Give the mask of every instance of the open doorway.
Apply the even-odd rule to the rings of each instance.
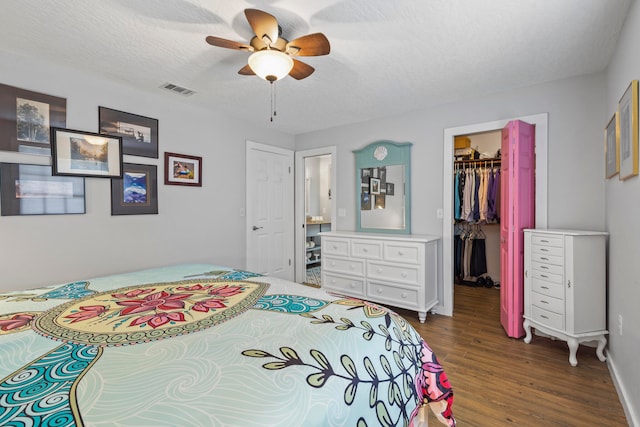
[[[454,250],[454,284],[476,287],[498,288],[501,274],[500,255],[500,195],[499,191],[500,180],[502,130],[495,130],[456,136],[454,140]],[[478,203],[471,199],[475,192]],[[474,192],[476,183],[478,191]]]
[[[438,294],[441,298],[437,308],[437,313],[452,316],[454,307],[454,211],[453,207],[454,169],[454,157],[455,137],[501,130],[512,120],[519,120],[536,125],[536,146],[535,161],[536,167],[535,186],[536,190],[535,201],[536,228],[547,228],[547,218],[548,132],[548,113],[534,115],[512,118],[445,129],[443,141],[443,227],[442,238],[443,258],[442,287],[438,289]]]
[[[321,287],[321,267],[322,263],[321,242],[321,233],[330,231],[336,219],[335,197],[336,185],[335,171],[336,151],[335,147],[327,147],[317,149],[295,152],[296,182],[296,282]]]

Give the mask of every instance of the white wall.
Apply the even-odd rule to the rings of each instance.
[[[619,381],[618,386],[625,398],[629,418],[633,420],[633,425],[640,426],[640,370],[639,366],[640,348],[640,276],[637,269],[640,253],[640,177],[634,177],[621,182],[616,176],[606,181],[606,204],[607,208],[606,225],[610,234],[609,243],[608,325],[610,334],[608,351],[610,363]],[[640,78],[640,57],[638,53],[638,45],[640,41],[640,4],[633,1],[614,55],[607,71],[606,84],[606,109],[600,119],[602,129],[616,110],[618,102],[632,80]],[[622,335],[618,331],[618,315],[623,316]]]
[[[33,59],[0,52],[0,83],[67,98],[67,128],[98,132],[98,105],[159,119],[159,159],[125,156],[124,162],[154,164],[158,166],[159,198],[159,215],[110,216],[110,179],[98,178],[86,179],[86,215],[26,216],[0,217],[0,290],[22,289],[149,267],[186,262],[209,262],[240,268],[245,267],[245,219],[239,215],[245,204],[245,141],[250,140],[293,149],[294,137],[273,131],[267,127],[253,126],[220,113],[187,106],[179,95],[143,92],[75,71]],[[203,157],[202,187],[164,186],[163,156],[167,151]],[[14,153],[0,152],[0,162],[11,158]]]

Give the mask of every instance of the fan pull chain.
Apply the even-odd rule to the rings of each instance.
[[[270,92],[271,98],[271,114],[270,121],[273,122],[274,117],[277,115],[276,110],[276,89],[274,83],[274,81],[271,81],[270,84],[271,88]]]

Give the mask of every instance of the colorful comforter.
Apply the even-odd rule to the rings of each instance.
[[[282,280],[212,265],[180,265],[81,281],[27,291],[0,294],[0,426],[77,426],[350,426],[354,427],[412,425],[422,405],[430,404],[439,420],[450,427],[456,425],[451,410],[453,395],[447,377],[428,345],[405,320],[385,307]]]

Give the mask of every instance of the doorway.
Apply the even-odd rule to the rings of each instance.
[[[548,141],[548,114],[544,113],[530,116],[518,117],[495,121],[445,129],[443,141],[443,224],[442,241],[443,257],[442,288],[438,290],[441,300],[437,308],[438,313],[450,316],[453,314],[454,302],[454,231],[453,192],[454,151],[455,137],[500,130],[506,126],[509,121],[519,120],[536,125],[536,213],[536,228],[547,228],[547,183],[548,167],[547,163]]]
[[[296,282],[321,287],[320,275],[322,262],[321,243],[321,233],[330,231],[336,219],[336,146],[300,151],[295,153],[296,184],[295,223],[296,227],[295,240],[295,246]]]
[[[454,282],[459,285],[493,287],[499,283],[501,274],[500,245],[499,193],[497,189],[500,180],[502,130],[484,132],[456,136],[454,142],[454,263]],[[475,186],[476,181],[479,185],[478,190],[479,198],[478,209],[474,211],[471,199],[465,201],[464,190]],[[465,194],[470,197],[471,190]],[[467,248],[467,257],[463,256]]]
[[[294,151],[253,142],[247,141],[246,150],[246,270],[288,280],[294,280],[294,233],[291,226],[294,202],[293,167]]]

